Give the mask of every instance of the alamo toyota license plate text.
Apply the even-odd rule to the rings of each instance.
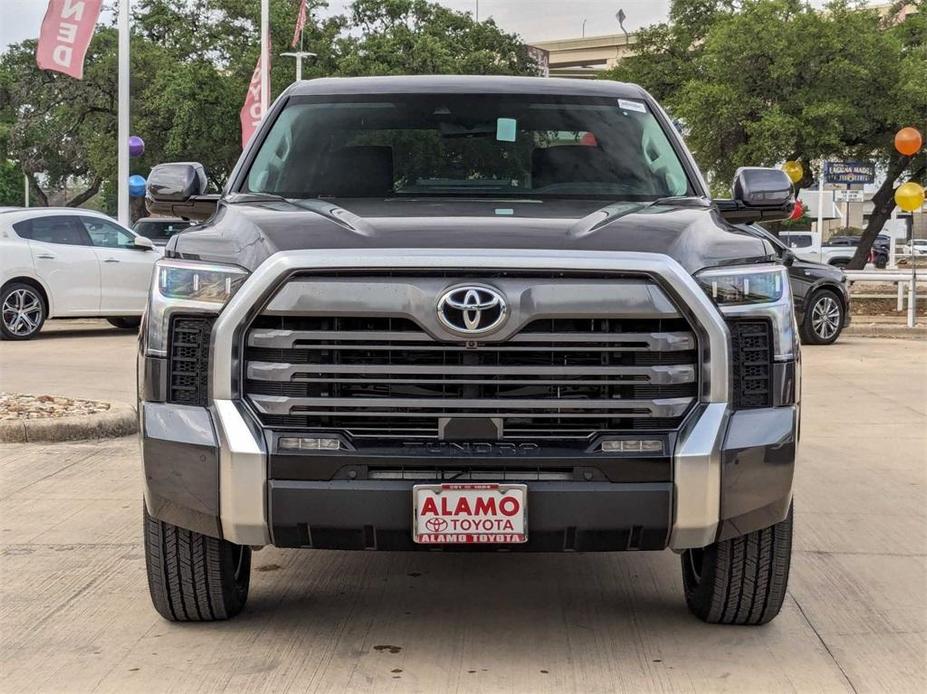
[[[413,486],[413,538],[416,543],[429,544],[523,543],[527,541],[526,509],[527,487],[522,484],[489,484],[451,484],[417,485]]]

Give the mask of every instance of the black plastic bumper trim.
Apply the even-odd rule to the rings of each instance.
[[[513,545],[444,546],[443,551],[489,550],[532,551],[610,551],[663,549],[667,546],[672,510],[672,483],[617,484],[606,482],[528,482],[528,543]],[[412,481],[344,481],[324,482],[271,480],[269,484],[270,514],[273,542],[278,547],[310,547],[328,549],[434,550],[434,545],[418,545],[412,541]]]
[[[787,514],[791,499],[797,444],[798,407],[786,407],[736,412],[731,416],[722,452],[721,491],[721,514],[718,539],[723,540],[767,527],[783,520]]]
[[[157,519],[211,536],[221,537],[221,525],[219,517],[219,461],[218,446],[210,414],[205,408],[146,402],[141,404],[143,428],[142,445],[143,467],[149,513]]]

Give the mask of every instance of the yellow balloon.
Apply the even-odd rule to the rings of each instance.
[[[802,179],[804,172],[802,164],[798,161],[794,160],[784,162],[782,169],[788,176],[793,183],[796,183]]]
[[[896,188],[894,197],[897,205],[903,210],[907,212],[913,212],[919,209],[923,206],[925,199],[925,191],[923,187],[915,182],[910,181]]]

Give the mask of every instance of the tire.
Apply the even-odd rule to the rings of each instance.
[[[149,589],[152,602],[158,613],[167,620],[180,622],[224,620],[236,616],[243,608],[247,600],[250,581],[251,548],[193,532],[153,518],[144,509],[144,543]]]
[[[12,282],[3,288],[0,298],[0,336],[7,340],[29,340],[39,333],[47,317],[47,307],[40,291],[30,284],[19,282]]]
[[[770,527],[714,544],[702,549],[685,551],[682,556],[682,570],[686,601],[690,611],[701,620],[714,624],[743,625],[761,625],[769,622],[778,615],[786,595],[790,564],[793,520],[791,505],[786,519]]]
[[[804,344],[825,345],[834,343],[839,337],[843,328],[845,316],[845,309],[839,297],[833,291],[822,289],[814,293],[809,302],[799,329],[800,336]]]
[[[141,322],[141,317],[112,317],[106,319],[110,324],[117,328],[125,330],[138,330]]]

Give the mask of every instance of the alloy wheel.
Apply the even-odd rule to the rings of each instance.
[[[18,288],[9,293],[4,299],[2,307],[2,320],[5,328],[10,334],[22,337],[30,335],[40,328],[44,309],[41,298],[31,290],[23,288]]]
[[[813,308],[811,322],[815,333],[821,340],[829,340],[835,336],[840,329],[841,310],[839,304],[836,299],[828,295],[823,295],[815,303]]]

